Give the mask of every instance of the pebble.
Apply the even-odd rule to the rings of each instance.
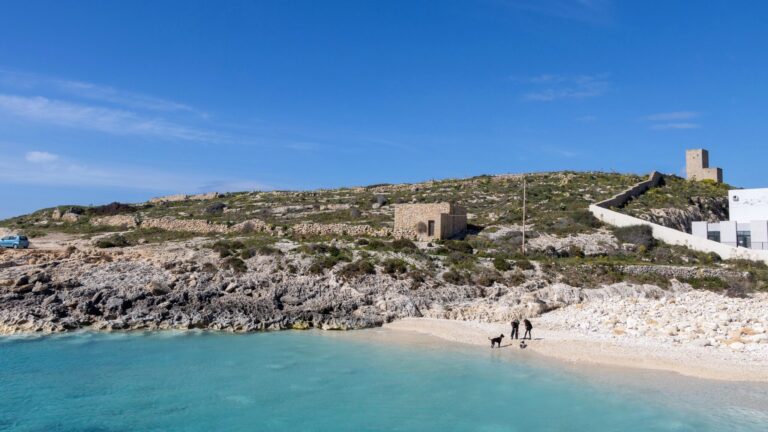
[[[687,290],[667,293],[657,298],[638,296],[634,298],[616,297],[598,298],[583,302],[579,307],[569,306],[545,314],[537,320],[545,328],[577,332],[595,338],[622,341],[634,340],[638,343],[646,343],[658,346],[673,346],[681,344],[697,349],[722,349],[744,358],[759,359],[768,357],[768,295],[760,293],[747,298],[730,298],[714,292],[696,290]]]

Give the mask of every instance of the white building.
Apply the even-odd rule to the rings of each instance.
[[[699,222],[692,222],[692,234],[698,237],[707,238],[724,244],[754,249],[768,250],[768,188],[754,189],[733,190],[729,191],[729,208],[730,220],[717,223]]]

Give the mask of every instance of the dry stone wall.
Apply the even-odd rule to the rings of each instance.
[[[650,189],[656,187],[663,179],[663,175],[655,170],[647,180],[636,184],[630,188],[608,199],[597,204],[602,207],[609,208],[614,207],[619,208],[625,205],[630,200],[640,196]]]
[[[335,224],[303,223],[292,226],[291,230],[294,234],[303,235],[318,235],[341,236],[361,236],[388,237],[394,234],[393,230],[389,228],[377,228],[367,225],[355,225],[339,223]]]
[[[223,224],[217,224],[198,219],[177,219],[172,217],[150,218],[139,220],[131,215],[118,215],[96,218],[92,219],[91,223],[98,226],[108,226],[130,228],[156,228],[171,231],[177,231],[192,232],[202,234],[215,234],[260,232],[278,235],[285,235],[284,229],[257,219],[252,219],[230,226]],[[288,228],[293,233],[299,235],[357,236],[390,237],[394,235],[394,231],[390,228],[376,228],[366,225],[305,223],[301,223]]]
[[[228,233],[229,227],[225,225],[209,223],[208,221],[196,219],[181,220],[170,217],[163,217],[161,218],[151,218],[141,221],[140,227],[145,228],[157,228],[172,231],[178,231],[193,232],[202,234],[221,233]]]
[[[97,226],[123,227],[126,228],[134,228],[138,226],[138,221],[134,215],[116,215],[112,216],[108,216],[92,218],[90,221],[91,224]]]

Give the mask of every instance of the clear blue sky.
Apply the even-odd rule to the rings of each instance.
[[[681,174],[685,148],[710,148],[713,164],[725,168],[726,182],[745,187],[766,186],[768,77],[768,2],[597,1],[480,0],[476,1],[43,1],[4,2],[0,16],[0,218],[55,204],[142,200],[158,194],[217,190],[300,189],[541,170],[599,170],[644,173],[654,169]]]

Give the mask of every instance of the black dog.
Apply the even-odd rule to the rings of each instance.
[[[503,338],[504,338],[504,335],[503,334],[498,337],[494,338],[489,338],[489,339],[491,342],[491,348],[493,348],[496,346],[501,347],[501,343]]]

